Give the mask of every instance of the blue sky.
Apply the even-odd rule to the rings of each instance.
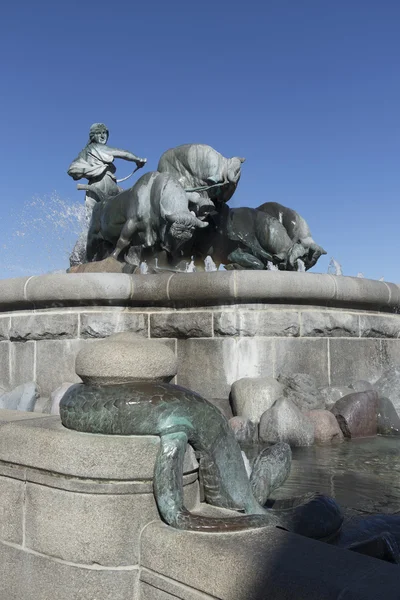
[[[163,150],[182,143],[195,142],[208,143],[227,156],[246,156],[239,187],[230,205],[254,207],[266,201],[276,201],[295,209],[308,220],[315,240],[329,252],[313,270],[326,273],[331,256],[342,264],[344,275],[357,274],[399,282],[400,152],[400,35],[400,2],[396,0],[274,0],[239,2],[235,0],[113,2],[87,0],[64,2],[22,0],[2,6],[0,45],[2,60],[1,97],[2,115],[0,233],[0,278],[67,268],[66,254],[75,236],[66,212],[83,202],[83,196],[65,170],[86,142],[92,122],[105,122],[111,131],[109,143],[148,158],[149,169],[155,169]],[[117,173],[120,178],[128,174],[132,165],[117,160]],[[61,213],[61,227],[54,229],[57,212]]]

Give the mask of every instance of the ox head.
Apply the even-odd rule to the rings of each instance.
[[[237,157],[232,158],[228,159],[227,172],[227,180],[231,183],[237,184],[240,178],[241,174],[241,166],[244,161],[245,163],[245,158]]]
[[[188,211],[184,213],[168,215],[165,217],[170,224],[169,233],[170,236],[179,242],[183,242],[189,240],[193,235],[194,230],[197,228],[204,228],[208,226],[208,223],[199,219],[192,213]]]

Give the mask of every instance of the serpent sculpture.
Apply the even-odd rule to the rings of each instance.
[[[78,384],[71,387],[60,401],[61,420],[65,427],[82,432],[112,435],[160,435],[160,446],[154,473],[154,494],[161,517],[168,524],[177,528],[204,532],[225,531],[274,526],[317,539],[326,539],[337,533],[341,526],[343,518],[340,509],[333,499],[319,494],[308,495],[291,504],[290,508],[281,510],[264,507],[268,494],[283,482],[289,473],[291,454],[287,444],[278,444],[264,451],[257,459],[249,480],[240,448],[227,421],[217,408],[199,395],[182,387],[162,382],[137,382],[128,384],[101,386]],[[189,442],[197,453],[206,501],[216,506],[242,511],[247,514],[232,517],[214,518],[191,513],[183,505],[183,459]]]

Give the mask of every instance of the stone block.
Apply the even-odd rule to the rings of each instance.
[[[358,315],[341,311],[307,311],[301,312],[301,335],[305,337],[359,337],[359,319]]]
[[[253,301],[257,300],[260,302],[267,300],[270,302],[275,301],[279,302],[292,300],[291,304],[301,303],[305,301],[310,304],[325,304],[334,298],[335,292],[335,283],[332,277],[325,275],[315,273],[311,273],[263,271],[256,271],[244,270],[233,272],[235,280],[235,298],[240,298],[241,301]]]
[[[35,342],[31,341],[32,342],[20,342],[10,343],[10,380],[9,385],[11,389],[24,383],[27,383],[35,379]]]
[[[46,557],[29,553],[17,548],[0,544],[0,568],[1,596],[6,600],[132,600],[137,598],[136,592],[138,584],[138,567],[120,570],[102,569],[95,565],[85,568],[78,565],[63,563],[50,557]]]
[[[239,310],[233,311],[223,311],[214,313],[214,333],[218,336],[266,336],[295,337],[299,335],[300,329],[299,316],[298,312],[279,309],[280,310],[248,311]]]
[[[34,308],[33,303],[27,300],[25,292],[27,282],[32,278],[30,277],[22,277],[20,278],[12,278],[1,280],[0,306],[2,311],[11,310],[21,310],[25,308]]]
[[[130,305],[135,306],[155,306],[157,305],[168,306],[170,300],[169,293],[169,285],[174,274],[168,273],[158,273],[153,275],[149,274],[145,275],[136,275],[130,276],[130,280],[132,288],[131,294]]]
[[[11,324],[11,317],[9,316],[1,316],[0,319],[0,341],[2,341],[9,340]]]
[[[30,340],[42,340],[65,339],[77,338],[78,332],[78,314],[66,311],[58,313],[42,312],[44,313],[37,312],[30,314],[12,316],[11,320],[10,341],[23,342]]]
[[[328,385],[329,381],[328,360],[328,340],[324,339],[285,339],[281,338],[274,340],[275,346],[275,364],[273,377],[277,377],[281,374],[288,375],[295,373],[305,373],[313,376],[319,386]]]
[[[4,389],[9,389],[11,384],[10,361],[10,342],[3,341],[5,342],[0,342],[0,387]]]
[[[213,333],[212,324],[212,312],[203,312],[191,311],[189,312],[164,312],[154,313],[150,315],[150,336],[157,338],[163,337],[166,338],[170,337],[175,338],[195,338],[212,337]]]
[[[0,540],[17,544],[22,544],[23,537],[24,487],[24,482],[9,478],[0,476]]]
[[[42,395],[48,396],[64,382],[68,381],[73,382],[79,382],[82,380],[76,375],[75,368],[75,358],[81,348],[87,343],[96,343],[83,340],[44,340],[36,342],[36,366],[37,382],[40,388]]]
[[[400,340],[396,339],[380,339],[381,349],[381,359],[383,366],[384,364],[383,370],[386,370],[390,368],[400,368]],[[367,380],[374,384],[374,380],[378,377],[372,378],[372,377]]]
[[[120,481],[153,481],[154,465],[159,447],[159,438],[155,436],[109,436],[80,433],[64,428],[59,417],[1,410],[0,420],[17,421],[1,425],[0,446],[0,461],[20,464],[32,468],[78,478]],[[184,473],[194,473],[198,467],[192,448],[188,445],[184,465]],[[25,415],[21,421],[19,415]]]
[[[350,277],[337,277],[331,276],[334,277],[336,288],[335,303],[340,303],[344,306],[348,306],[354,308],[371,308],[374,310],[384,309],[389,310],[392,305],[391,300],[391,291],[385,282],[381,282],[364,278]]]
[[[330,339],[329,342],[330,369],[331,385],[344,386],[355,380],[362,379],[370,381],[376,380],[381,374],[385,368],[386,359],[381,352],[380,340],[368,339]]]
[[[398,315],[393,316],[375,315],[360,315],[360,331],[361,337],[380,338],[398,338],[400,335],[400,316]]]
[[[249,445],[256,444],[258,441],[258,428],[257,424],[244,417],[239,416],[235,416],[229,420],[229,424],[233,432],[234,432],[235,438],[240,444]]]
[[[231,301],[235,298],[234,276],[234,272],[224,271],[218,272],[177,273],[172,276],[169,282],[168,289],[168,294],[170,301],[179,305],[183,304],[186,306],[194,305],[199,306],[204,306],[217,303],[218,300]]]
[[[148,333],[148,315],[138,312],[133,312],[125,311],[115,311],[89,312],[80,314],[80,336],[83,338],[104,338],[119,332],[128,331],[136,333],[147,337]]]
[[[81,494],[28,483],[26,493],[25,542],[26,548],[70,562],[90,565],[95,564],[111,567],[129,566],[137,564],[139,559],[139,539],[142,528],[148,523],[159,518],[158,512],[153,494]]]
[[[348,600],[374,600],[381,597],[390,600],[398,600],[398,570],[394,565],[270,527],[234,533],[220,533],[216,536],[192,532],[174,530],[159,523],[153,523],[146,527],[141,538],[141,566],[164,577],[220,600],[279,600],[287,599],[336,600],[351,591]],[[361,581],[369,581],[369,588],[363,585],[363,594],[357,594]]]
[[[80,306],[91,305],[97,301],[103,304],[116,304],[129,301],[132,293],[131,284],[131,276],[125,274],[95,273],[84,273],[82,274],[51,274],[31,277],[27,280],[25,288],[26,300],[37,307],[45,307],[54,308],[62,306]]]
[[[252,338],[215,338],[211,339],[198,339],[178,340],[178,365],[177,384],[193,390],[206,397],[228,397],[232,383],[242,377],[257,377],[263,375],[272,375],[272,340],[267,338],[256,339]]]

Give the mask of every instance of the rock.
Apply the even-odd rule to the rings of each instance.
[[[39,397],[36,401],[33,412],[37,413],[50,414],[51,410],[51,400],[49,397],[45,397],[39,396]]]
[[[354,390],[352,388],[344,386],[328,386],[320,389],[320,393],[324,401],[325,409],[330,410],[335,403],[341,398],[349,394],[353,393]]]
[[[397,413],[393,404],[388,398],[380,396],[378,399],[377,420],[377,430],[378,434],[385,435],[400,435],[400,419]]]
[[[358,380],[348,386],[356,392],[361,392],[374,389],[372,385],[372,384],[365,380]]]
[[[311,446],[314,442],[314,426],[304,413],[288,398],[282,397],[277,400],[274,405],[262,415],[259,426],[259,433],[260,441],[268,443],[285,442],[292,446]]]
[[[163,342],[150,340],[129,332],[123,332],[112,335],[104,340],[86,346],[77,354],[75,366],[76,372],[83,382],[88,384],[103,385],[118,383],[127,383],[137,381],[162,381],[169,382],[177,373],[177,360],[174,352]]]
[[[284,387],[272,377],[252,378],[241,378],[233,383],[230,397],[233,414],[245,417],[256,423],[260,422],[261,415],[267,410],[272,407],[275,402],[283,393]]]
[[[248,445],[253,444],[258,442],[258,437],[257,424],[253,423],[248,419],[244,417],[239,416],[235,416],[229,420],[229,424],[235,435],[237,441],[242,444]]]
[[[395,367],[384,372],[380,378],[373,384],[373,388],[379,393],[379,395],[390,399],[394,406],[397,412],[400,413],[400,367]]]
[[[71,266],[67,271],[69,273],[123,273],[124,264],[111,257],[109,257],[103,260],[92,262]]]
[[[278,381],[285,387],[283,395],[294,403],[301,411],[306,411],[324,407],[324,401],[317,387],[315,379],[310,375],[301,373],[297,373],[289,376],[281,374],[278,378]]]
[[[54,414],[59,415],[59,404],[62,398],[66,392],[71,386],[76,384],[69,382],[64,382],[63,384],[51,393],[50,400],[50,413],[54,415]]]
[[[30,412],[34,412],[35,403],[39,396],[39,390],[34,382],[29,382],[16,387],[16,388],[11,391],[4,394],[0,397],[0,408],[3,408],[11,410],[17,410]]]
[[[377,433],[377,421],[378,395],[376,391],[372,390],[362,392],[355,392],[344,397],[337,401],[331,410],[337,419],[340,426],[345,437],[350,438],[375,436]]]
[[[210,403],[217,407],[220,411],[227,419],[227,420],[232,419],[233,415],[229,399],[225,398],[211,398],[209,399],[208,399]]]
[[[315,443],[329,443],[343,441],[343,434],[336,418],[329,410],[314,410],[305,413],[309,420],[313,423],[314,427]]]

